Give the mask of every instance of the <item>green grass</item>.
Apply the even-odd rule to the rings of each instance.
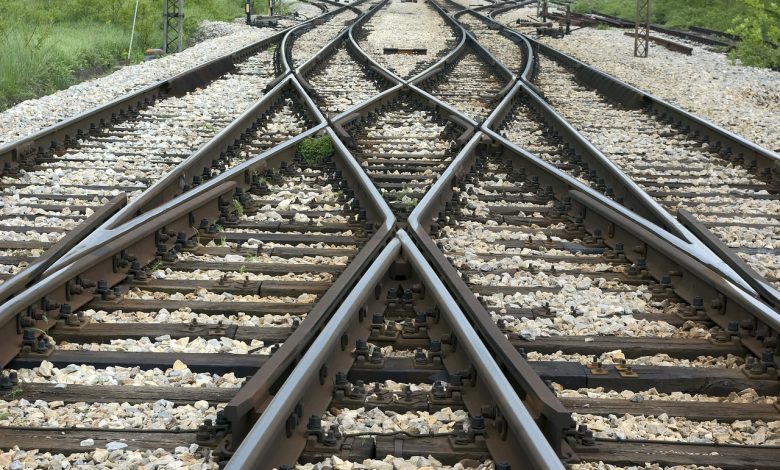
[[[744,39],[730,55],[731,59],[739,59],[747,65],[762,67],[780,67],[780,49],[766,43],[780,44],[780,3],[776,0],[652,0],[651,22],[671,28],[681,29],[696,26],[740,35]],[[590,12],[595,11],[631,20],[635,18],[636,1],[632,0],[577,0],[571,10],[578,12]]]
[[[323,161],[334,153],[333,143],[329,135],[325,135],[318,137],[306,137],[297,144],[296,151],[301,157],[303,161],[309,164],[316,164]]]
[[[55,2],[40,0],[0,0],[0,75],[0,109],[5,109],[21,101],[47,94],[69,86],[85,78],[107,72],[116,64],[126,59],[130,36],[135,0],[59,0]],[[131,62],[140,62],[143,57],[143,51],[149,48],[159,48],[162,43],[162,0],[140,0]],[[185,42],[204,19],[228,21],[243,15],[245,0],[185,0]]]

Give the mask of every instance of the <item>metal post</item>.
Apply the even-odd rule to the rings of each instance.
[[[543,22],[546,22],[547,21],[548,11],[548,4],[547,0],[544,0],[542,3],[542,18]]]
[[[637,57],[647,57],[649,51],[650,21],[651,0],[637,0],[636,5],[635,33],[634,56]]]
[[[183,48],[184,24],[184,0],[163,0],[163,49],[166,54],[173,51],[180,52]]]
[[[251,8],[252,6],[251,1],[253,0],[246,0],[245,8],[246,20],[246,24],[249,25],[251,24]]]
[[[570,25],[571,27],[571,16],[570,5],[567,4],[566,7],[566,19],[565,17],[566,25],[565,34],[570,34],[571,30]]]

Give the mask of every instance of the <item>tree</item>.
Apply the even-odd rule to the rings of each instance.
[[[741,36],[741,41],[731,55],[732,59],[738,59],[743,63],[750,66],[780,68],[780,6],[780,2],[773,0],[741,0],[745,7],[745,13],[738,15],[733,21],[734,26],[728,32]]]

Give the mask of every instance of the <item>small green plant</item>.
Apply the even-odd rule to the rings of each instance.
[[[238,217],[242,217],[244,214],[244,209],[242,205],[238,199],[233,199],[233,206]]]
[[[15,400],[20,397],[23,393],[24,391],[22,387],[21,386],[17,386],[10,391],[6,393],[6,399],[11,400]],[[4,419],[2,413],[0,413],[0,419]]]
[[[240,275],[244,275],[246,271],[246,266],[247,265],[243,264],[240,266],[239,273]]]
[[[320,137],[308,137],[300,141],[296,148],[296,152],[301,158],[305,162],[309,164],[315,164],[323,161],[334,153],[334,149],[332,140],[328,134]]]
[[[201,245],[200,234],[200,233],[197,227],[193,226],[192,227],[192,228],[195,234],[195,237],[197,245]]]
[[[149,264],[148,267],[148,271],[150,272],[154,272],[158,270],[162,267],[162,261],[160,260],[155,260],[154,262]]]

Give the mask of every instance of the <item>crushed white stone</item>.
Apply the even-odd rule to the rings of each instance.
[[[246,379],[242,377],[236,377],[234,373],[221,374],[199,373],[194,373],[182,362],[178,360],[170,368],[163,370],[158,368],[148,369],[142,369],[138,367],[109,367],[101,370],[90,365],[80,364],[71,364],[62,368],[54,367],[52,363],[44,360],[39,367],[28,369],[16,369],[20,383],[39,383],[58,384],[66,388],[68,384],[79,385],[122,385],[145,386],[166,386],[220,388],[233,388],[241,386]]]
[[[111,450],[100,448],[89,451],[66,455],[35,450],[21,450],[17,445],[12,449],[0,453],[0,468],[15,470],[34,469],[38,468],[45,469],[126,469],[137,468],[152,469],[185,468],[192,470],[215,470],[219,468],[216,462],[211,461],[210,450],[206,448],[200,449],[197,444],[193,444],[188,447],[177,447],[173,452],[163,449],[140,451],[123,449],[117,450]]]

